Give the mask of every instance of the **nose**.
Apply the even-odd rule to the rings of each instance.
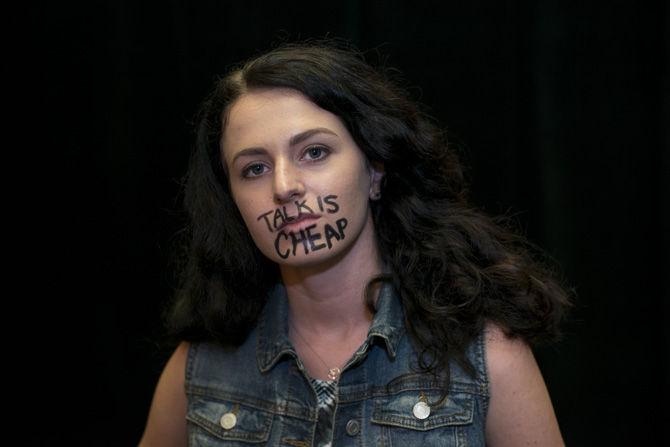
[[[274,201],[279,204],[287,203],[293,199],[301,197],[305,194],[305,189],[299,174],[298,170],[293,168],[289,162],[280,162],[278,161],[275,167],[273,183],[273,189]]]

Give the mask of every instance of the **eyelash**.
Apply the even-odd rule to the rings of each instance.
[[[320,149],[323,154],[320,158],[312,159],[309,161],[316,162],[320,161],[324,159],[329,155],[331,151],[327,147],[319,145],[314,145],[307,147],[303,153],[303,157],[310,151],[314,149]],[[242,177],[246,179],[250,179],[258,177],[264,173],[259,174],[255,175],[249,175],[252,169],[257,166],[266,166],[260,163],[254,163],[246,167],[242,172]]]

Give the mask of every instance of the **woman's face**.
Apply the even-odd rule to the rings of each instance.
[[[228,172],[231,192],[249,231],[258,248],[270,259],[282,265],[301,266],[314,265],[334,258],[356,243],[362,233],[368,237],[373,234],[372,221],[369,211],[369,197],[378,190],[382,172],[367,163],[365,157],[337,116],[318,107],[299,92],[289,89],[262,89],[244,94],[231,106],[221,142],[222,160]]]

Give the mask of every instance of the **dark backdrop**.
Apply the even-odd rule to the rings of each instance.
[[[667,430],[669,336],[668,325],[668,148],[668,9],[662,2],[473,1],[469,2],[364,1],[247,3],[239,1],[115,1],[53,2],[35,9],[37,53],[24,54],[30,68],[31,91],[38,97],[27,116],[30,165],[46,181],[25,205],[40,215],[38,224],[48,243],[29,255],[36,268],[18,298],[28,302],[33,325],[46,329],[29,338],[15,372],[31,381],[19,412],[28,428],[21,432],[32,444],[135,445],[141,436],[156,380],[169,353],[158,350],[159,311],[175,285],[168,260],[172,238],[180,226],[178,191],[193,139],[191,118],[215,77],[233,64],[284,39],[331,36],[345,38],[402,71],[415,97],[427,104],[467,154],[475,202],[492,214],[513,213],[524,232],[560,264],[569,284],[577,289],[578,305],[565,328],[565,342],[536,351],[567,445],[657,445]],[[9,35],[10,46],[25,37]]]

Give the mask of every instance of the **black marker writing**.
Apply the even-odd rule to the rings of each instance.
[[[339,205],[333,200],[337,198],[337,196],[335,195],[327,195],[329,196],[325,196],[323,200],[328,204],[334,206],[332,207],[334,208],[330,209],[325,210],[329,213],[335,213],[340,210],[339,209]]]
[[[345,235],[344,230],[347,226],[348,222],[346,218],[341,218],[336,221],[336,229],[327,223],[324,226],[323,236],[318,232],[313,232],[313,229],[317,227],[317,224],[312,224],[304,229],[300,229],[298,234],[292,231],[287,233],[283,230],[278,233],[275,242],[275,248],[277,253],[282,259],[286,259],[291,255],[296,256],[298,250],[298,246],[302,245],[302,250],[306,255],[312,252],[320,250],[324,248],[332,249],[333,244],[332,240],[334,239],[338,241],[344,239]],[[280,245],[282,240],[291,241],[291,249],[281,250]],[[325,239],[325,243],[318,243],[322,238]]]
[[[312,208],[306,204],[307,199],[301,201],[297,200],[293,202],[296,208],[296,214],[292,215],[288,212],[286,206],[268,211],[258,216],[257,220],[264,220],[270,232],[274,232],[287,221],[291,221],[303,214],[315,214]],[[328,195],[324,197],[317,196],[317,201],[318,207],[321,212],[326,212],[330,214],[336,213],[341,209],[335,200],[339,197],[336,195]],[[268,216],[272,214],[272,219]],[[325,208],[324,203],[327,205]]]
[[[268,229],[271,233],[273,231],[269,220],[267,216],[268,215],[272,213],[272,211],[268,211],[257,218],[257,220],[260,220],[262,218],[264,219],[268,227]]]
[[[284,221],[284,217],[281,211],[281,209],[277,208],[275,211],[274,215],[274,219],[273,224],[274,224],[274,228],[277,228],[278,224],[278,220],[281,220],[282,224]]]
[[[306,200],[305,200],[301,202],[299,201],[295,201],[295,203],[298,209],[298,215],[302,214],[303,213],[302,210],[303,208],[306,209],[306,213],[314,214],[314,213],[311,208],[310,208],[306,205],[305,204]]]

